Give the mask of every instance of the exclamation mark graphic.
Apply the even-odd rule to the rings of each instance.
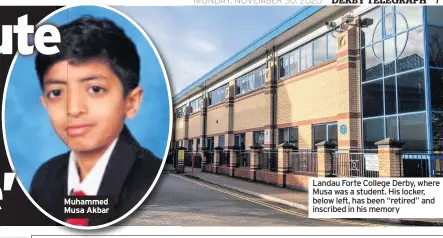
[[[15,176],[15,173],[5,173],[4,175],[4,179],[3,190],[6,191],[10,191],[12,187]],[[3,200],[3,193],[1,187],[0,190],[0,200]],[[0,206],[0,210],[2,209]]]
[[[5,173],[4,176],[4,187],[3,185],[4,191],[10,191],[12,187],[15,176],[15,173]]]

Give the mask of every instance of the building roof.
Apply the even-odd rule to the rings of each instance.
[[[275,38],[284,32],[290,29],[306,19],[324,7],[325,6],[306,6],[308,7],[303,7],[297,11],[292,15],[257,39],[236,53],[204,75],[182,90],[177,94],[172,97],[174,101],[178,99],[188,92],[189,92],[203,83],[218,73],[224,70],[238,61],[244,57],[248,55]]]

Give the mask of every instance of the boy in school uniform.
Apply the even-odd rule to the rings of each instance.
[[[142,199],[154,181],[163,162],[147,149],[142,147],[131,134],[124,121],[135,117],[142,101],[143,89],[139,87],[140,75],[140,60],[134,44],[128,36],[113,21],[89,17],[82,17],[60,27],[61,43],[58,45],[60,52],[53,55],[38,54],[35,61],[35,66],[43,93],[40,99],[48,113],[53,129],[70,150],[47,161],[38,169],[33,178],[30,193],[35,202],[44,210],[61,221],[80,226],[90,226],[108,223],[124,215]],[[64,211],[64,199],[68,196],[95,196],[98,195],[108,197],[114,202],[114,213],[102,215],[98,218],[70,218]]]

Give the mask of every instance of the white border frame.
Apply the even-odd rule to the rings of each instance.
[[[60,12],[76,7],[91,6],[104,8],[114,12],[125,18],[128,21],[134,25],[142,34],[149,43],[157,58],[160,64],[167,87],[169,103],[169,133],[166,148],[161,166],[154,181],[145,195],[132,209],[122,216],[108,223],[96,226],[76,226],[69,224],[54,217],[48,213],[37,204],[29,194],[18,177],[16,172],[16,179],[19,185],[25,194],[32,203],[36,207],[44,214],[52,220],[62,225],[72,228],[83,230],[92,230],[104,228],[116,224],[130,215],[145,201],[155,186],[163,170],[169,150],[172,130],[172,107],[173,109],[169,81],[164,64],[154,44],[144,30],[133,20],[128,16],[118,10],[108,6],[99,4],[80,4],[78,5],[73,5],[62,7],[51,13],[39,22],[36,26],[40,25],[51,17]],[[5,106],[6,96],[8,88],[10,76],[18,55],[17,51],[10,66],[6,80],[2,100],[2,110],[1,114],[2,120],[2,134],[7,156],[12,170],[15,174],[15,169],[12,162],[6,138],[5,123]]]

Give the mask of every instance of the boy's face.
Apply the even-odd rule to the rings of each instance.
[[[125,118],[133,118],[140,104],[143,92],[141,88],[137,88],[132,91],[125,97],[122,84],[118,77],[104,61],[93,60],[77,64],[69,64],[68,61],[60,61],[52,66],[45,75],[44,80],[44,91],[41,97],[41,101],[48,112],[50,119],[52,125],[58,135],[71,150],[81,152],[89,152],[106,149],[109,145],[119,134],[123,127]]]

